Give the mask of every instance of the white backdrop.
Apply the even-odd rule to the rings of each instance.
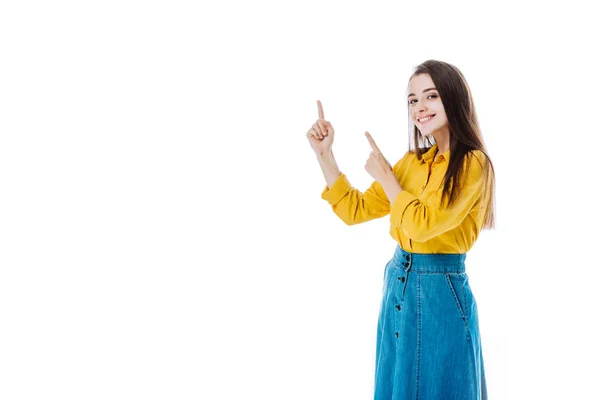
[[[339,166],[356,188],[364,190],[373,182],[363,167],[371,150],[363,132],[368,130],[391,163],[408,150],[406,87],[413,68],[427,59],[439,59],[459,66],[471,86],[484,138],[496,170],[496,230],[483,232],[467,258],[467,270],[478,307],[490,399],[533,399],[600,398],[596,381],[598,356],[598,217],[597,178],[599,83],[594,56],[599,29],[586,3],[501,2],[495,6],[461,2],[241,2],[125,1],[2,2],[0,16],[0,399],[372,399],[377,315],[381,299],[383,270],[395,247],[386,218],[348,228],[319,196],[326,184],[305,134],[317,118],[317,98],[337,132],[333,149]]]

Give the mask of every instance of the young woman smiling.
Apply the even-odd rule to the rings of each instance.
[[[387,161],[369,133],[364,132],[373,150],[364,167],[375,180],[364,193],[353,187],[337,165],[332,152],[334,129],[330,122],[325,120],[321,103],[317,100],[319,117],[306,134],[316,154],[327,184],[321,195],[340,219],[348,225],[358,224],[389,215],[391,236],[397,244],[393,255],[384,268],[383,296],[378,317],[374,399],[438,399],[453,400],[488,399],[476,301],[470,286],[465,266],[466,254],[473,246],[481,230],[494,228],[495,181],[493,166],[484,144],[468,84],[459,69],[447,62],[428,60],[416,67],[408,83],[407,106],[410,120],[414,125],[412,137],[415,147],[406,152],[393,166]]]

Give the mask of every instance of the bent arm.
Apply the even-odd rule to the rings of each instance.
[[[340,173],[332,184],[325,187],[321,195],[321,198],[328,201],[336,215],[348,225],[352,225],[365,222],[388,215],[391,209],[391,204],[388,196],[393,196],[393,193],[397,193],[402,190],[397,180],[390,178],[385,187],[379,182],[374,180],[370,186],[364,193],[353,187],[348,180],[345,174]],[[393,171],[398,171],[406,156],[405,154],[393,167]]]
[[[390,204],[380,183],[374,180],[371,186],[363,193],[357,189],[351,186],[345,174],[341,173],[339,177],[330,188],[326,187],[322,193],[321,198],[328,201],[337,216],[348,225],[352,225],[361,223],[388,215],[390,211]]]

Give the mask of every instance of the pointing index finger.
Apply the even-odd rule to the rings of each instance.
[[[365,131],[365,133],[370,144],[373,150],[379,153],[381,153],[381,151],[380,150],[371,136],[368,132],[369,131]]]
[[[321,100],[317,100],[318,109],[319,119],[324,119],[324,114],[321,102],[319,101]]]

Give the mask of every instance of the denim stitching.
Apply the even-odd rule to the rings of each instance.
[[[455,302],[458,309],[461,317],[465,322],[466,324],[466,318],[462,309],[461,308],[457,295],[452,285],[449,274],[445,274],[445,276],[448,286],[450,289]]]
[[[420,281],[421,275],[417,273],[417,351],[416,374],[416,381],[415,400],[418,400],[419,382],[419,377],[420,357],[421,353],[420,349],[421,333],[421,288]]]
[[[419,270],[419,273],[425,275],[435,275],[454,274],[462,274],[462,272],[456,272],[455,270],[449,271],[436,272],[424,271]]]
[[[465,309],[464,311],[466,320],[467,319],[469,319],[469,310],[470,308],[466,300],[466,285],[469,283],[465,275],[465,280],[463,283],[462,288],[464,303],[463,302]]]
[[[409,264],[408,269],[405,270],[405,275],[406,275],[403,287],[401,299],[403,302],[405,298],[405,291],[408,281],[409,275],[412,275],[410,274],[411,264],[410,266]]]
[[[469,331],[467,328],[466,333],[466,338],[469,348],[472,348],[472,344],[473,345],[471,336]],[[476,393],[478,392],[477,387],[477,382],[472,382],[473,387],[472,388],[472,392]],[[476,363],[473,357],[474,357],[472,352],[469,352],[469,353],[471,357],[471,365],[476,365]],[[476,374],[472,377],[476,378]]]

